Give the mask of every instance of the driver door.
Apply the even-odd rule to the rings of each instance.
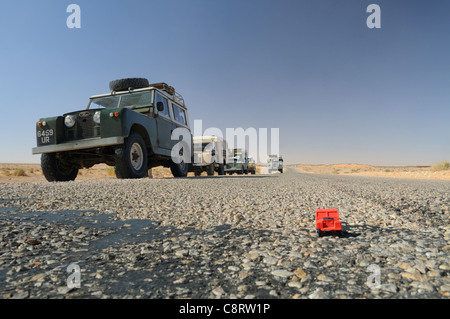
[[[175,128],[175,124],[172,122],[170,114],[169,107],[167,99],[160,94],[156,92],[155,97],[155,106],[158,102],[162,102],[164,106],[163,110],[158,110],[158,116],[156,117],[157,131],[158,136],[157,141],[160,148],[168,149],[172,149],[173,143],[171,137],[172,132]]]

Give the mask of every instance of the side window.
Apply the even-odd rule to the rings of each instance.
[[[183,110],[176,105],[175,104],[171,104],[173,105],[173,112],[175,121],[176,121],[184,125],[186,125],[186,119],[185,115],[184,110]]]
[[[170,119],[170,115],[169,112],[167,99],[160,95],[161,94],[156,93],[155,98],[155,107],[158,102],[162,102],[164,105],[164,110],[158,112],[159,114],[164,116]]]

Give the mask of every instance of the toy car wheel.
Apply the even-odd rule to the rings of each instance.
[[[320,229],[316,229],[316,231],[319,237],[321,237],[321,230]]]

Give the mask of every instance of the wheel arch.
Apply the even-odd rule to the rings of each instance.
[[[140,135],[141,135],[145,142],[148,152],[148,154],[152,154],[153,153],[151,141],[147,129],[146,131],[145,127],[139,124],[135,123],[135,125],[134,123],[130,129],[129,134],[136,133]]]

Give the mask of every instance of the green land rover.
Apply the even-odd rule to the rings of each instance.
[[[148,79],[135,78],[110,81],[110,93],[91,97],[86,109],[67,113],[63,115],[39,119],[36,126],[37,147],[33,148],[32,154],[41,154],[41,164],[43,173],[48,181],[74,181],[80,168],[89,168],[96,164],[103,163],[115,167],[116,178],[141,178],[147,176],[149,168],[159,166],[170,167],[173,177],[186,177],[192,161],[191,152],[193,145],[187,110],[182,96],[170,86],[164,83],[149,84]],[[185,133],[181,141],[175,132],[176,128]]]

